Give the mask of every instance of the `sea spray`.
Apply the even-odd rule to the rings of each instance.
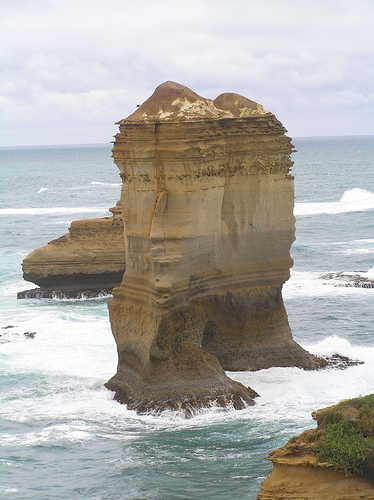
[[[336,214],[374,210],[374,193],[358,188],[354,188],[344,192],[344,193],[340,200],[336,202],[301,203],[296,203],[295,206],[294,213],[296,217],[326,214]]]

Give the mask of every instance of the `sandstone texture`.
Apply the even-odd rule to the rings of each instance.
[[[318,500],[322,499],[335,500],[374,500],[374,450],[372,438],[374,434],[373,424],[374,414],[374,396],[367,397],[344,401],[335,406],[326,408],[311,414],[318,424],[317,428],[303,432],[300,436],[292,438],[285,446],[272,452],[269,457],[273,464],[273,471],[262,484],[257,500],[282,500],[286,499],[305,500]],[[345,426],[346,432],[338,432],[332,446],[333,456],[331,461],[324,455],[319,453],[321,443],[326,439],[327,425],[331,424]],[[364,430],[363,436],[359,441],[356,434]],[[370,426],[372,431],[366,432]],[[369,399],[370,404],[365,406]]]
[[[316,360],[293,341],[281,293],[283,283],[288,279],[291,265],[290,249],[295,233],[293,210],[294,200],[293,178],[290,174],[292,146],[281,123],[260,105],[238,94],[223,94],[213,101],[203,98],[186,87],[173,82],[165,82],[129,117],[119,122],[120,131],[115,137],[113,157],[123,181],[121,204],[125,233],[126,270],[121,285],[113,290],[113,298],[108,303],[112,330],[118,349],[118,371],[107,384],[118,400],[139,411],[169,408],[175,409],[209,405],[211,401],[240,408],[251,403],[252,391],[227,377],[224,370],[254,370],[276,366],[296,366],[310,369],[317,368]]]
[[[23,276],[25,280],[33,282],[42,288],[18,293],[18,298],[33,297],[49,297],[58,296],[77,297],[85,292],[87,296],[94,296],[101,291],[110,293],[112,288],[119,285],[125,270],[125,254],[122,216],[119,207],[115,207],[111,210],[114,216],[105,218],[73,221],[67,234],[30,253],[23,261]]]

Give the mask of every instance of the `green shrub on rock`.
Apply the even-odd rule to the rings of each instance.
[[[348,475],[356,474],[365,476],[374,480],[374,394],[360,398],[356,398],[342,402],[329,410],[323,417],[319,423],[319,427],[324,429],[324,436],[317,446],[317,454],[320,461],[324,461],[333,465],[335,469],[343,472]],[[355,409],[351,413],[348,409]]]

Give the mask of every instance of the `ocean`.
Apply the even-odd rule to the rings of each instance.
[[[255,389],[260,394],[255,406],[241,411],[205,410],[190,420],[174,413],[165,413],[160,416],[139,416],[113,400],[113,395],[103,385],[116,372],[117,354],[109,323],[106,298],[81,300],[16,299],[17,292],[35,286],[22,280],[21,262],[29,252],[66,233],[72,220],[109,216],[108,208],[114,206],[120,195],[120,178],[111,157],[110,144],[98,145],[1,148],[0,225],[1,242],[0,379],[1,498],[16,500],[98,500],[255,499],[262,481],[271,472],[272,464],[266,458],[270,452],[304,430],[315,426],[310,412],[345,399],[374,392],[374,288],[343,287],[344,280],[320,278],[327,273],[359,273],[363,277],[374,279],[374,136],[355,137],[297,138],[292,141],[297,151],[294,155],[296,240],[292,247],[293,267],[290,280],[284,286],[283,295],[295,341],[316,355],[340,354],[366,363],[343,370],[304,371],[296,368],[273,368],[256,372],[236,372],[228,375]]]

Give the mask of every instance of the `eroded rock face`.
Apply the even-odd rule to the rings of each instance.
[[[360,476],[346,476],[343,472],[338,472],[326,464],[322,465],[318,463],[314,455],[306,455],[301,457],[297,454],[292,456],[281,456],[271,455],[274,467],[273,472],[265,479],[256,500],[319,500],[323,499],[334,500],[373,500],[374,496],[374,486],[372,482],[365,478]],[[305,435],[302,439],[306,439]]]
[[[94,296],[101,292],[110,293],[112,288],[120,284],[125,270],[125,255],[122,217],[119,207],[115,207],[111,210],[114,216],[105,218],[73,221],[67,234],[30,253],[23,261],[23,276],[25,280],[33,282],[42,288],[19,293],[17,298],[62,296],[75,297],[86,292],[87,296]]]
[[[294,239],[293,178],[289,175],[291,144],[280,121],[256,103],[236,94],[223,94],[214,101],[203,98],[182,85],[167,81],[157,88],[153,95],[129,117],[119,122],[120,130],[115,139],[112,156],[121,173],[123,184],[121,203],[125,230],[126,269],[121,286],[113,290],[113,299],[109,301],[110,321],[118,349],[118,372],[106,385],[116,392],[116,398],[139,410],[180,406],[189,401],[202,405],[218,398],[225,404],[232,400],[238,408],[253,395],[248,389],[227,377],[224,370],[252,370],[274,366],[317,367],[314,358],[293,341],[281,295],[282,284],[288,279],[291,265],[290,247]]]
[[[368,456],[366,460],[369,465],[365,470],[372,474],[360,475],[351,472],[346,473],[336,468],[333,463],[319,457],[318,452],[318,445],[325,439],[326,425],[331,422],[336,423],[347,419],[354,429],[364,427],[366,431],[369,426],[364,422],[365,418],[371,423],[371,431],[373,435],[372,420],[373,409],[368,414],[368,407],[363,413],[359,410],[371,396],[366,397],[343,401],[334,406],[322,409],[312,413],[312,417],[317,421],[318,427],[304,432],[300,435],[293,438],[282,447],[271,452],[269,458],[273,464],[273,471],[262,484],[256,500],[281,500],[285,499],[306,500],[318,500],[322,499],[335,500],[372,500],[374,496],[374,490],[372,457]],[[352,451],[347,452],[347,442],[334,446],[334,455],[340,450],[342,459],[339,464],[344,465],[344,460],[347,460],[346,470],[350,471],[348,461],[352,461]],[[359,446],[352,439],[352,450],[357,446],[354,464],[358,469],[361,462],[364,464],[362,468],[365,472],[364,448]],[[343,441],[346,433],[340,433]]]

